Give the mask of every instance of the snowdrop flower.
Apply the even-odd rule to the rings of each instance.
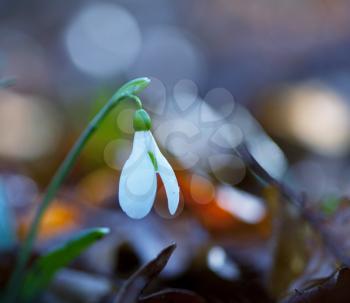
[[[151,126],[151,120],[146,111],[140,109],[135,112],[133,123],[135,132],[132,151],[121,172],[119,188],[119,203],[124,212],[131,218],[138,219],[145,217],[150,211],[154,202],[157,190],[157,173],[160,177],[164,185],[167,197],[169,213],[173,215],[176,211],[179,203],[179,186],[174,171],[166,159],[160,151],[150,130]]]

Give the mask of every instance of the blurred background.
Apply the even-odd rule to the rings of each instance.
[[[39,253],[61,238],[87,226],[110,226],[113,234],[92,248],[69,270],[100,277],[95,281],[107,293],[111,277],[125,278],[140,265],[154,257],[165,244],[177,241],[178,248],[163,274],[168,284],[197,291],[207,298],[242,298],[256,296],[267,302],[284,294],[304,271],[311,258],[305,242],[305,231],[293,212],[281,210],[273,189],[263,190],[249,173],[243,162],[232,150],[245,139],[258,161],[275,177],[306,193],[312,206],[326,214],[337,232],[348,226],[349,216],[347,211],[350,175],[350,2],[346,0],[263,1],[223,0],[82,1],[0,0],[0,79],[11,79],[0,91],[0,250],[11,250],[26,233],[37,204],[52,175],[86,124],[121,84],[136,77],[150,76],[152,84],[140,95],[154,122],[153,131],[164,152],[174,166],[181,186],[181,206],[174,218],[168,215],[164,189],[159,190],[155,207],[151,215],[140,221],[132,221],[121,212],[116,199],[120,171],[130,152],[133,133],[131,119],[134,107],[126,102],[111,114],[84,150],[75,167],[45,218],[37,247]],[[59,300],[66,277],[63,272],[50,295]],[[207,289],[201,290],[203,272],[210,277]],[[241,284],[247,278],[257,291],[249,292],[251,285]]]

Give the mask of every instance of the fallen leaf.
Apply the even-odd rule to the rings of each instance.
[[[176,248],[176,244],[171,244],[171,245],[162,250],[157,257],[142,267],[131,276],[125,283],[118,293],[115,299],[114,303],[133,303],[137,302],[139,297],[143,290],[163,269],[166,265],[175,248]]]
[[[289,303],[328,303],[332,302],[337,303],[346,303],[350,302],[350,293],[349,289],[350,285],[350,268],[341,268],[336,275],[332,275],[327,279],[320,279],[318,283],[313,282],[313,287],[309,287],[305,290],[296,290],[296,293],[291,297],[282,302]]]

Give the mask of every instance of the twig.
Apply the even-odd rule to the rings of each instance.
[[[350,257],[341,250],[334,239],[334,237],[330,231],[324,227],[322,216],[306,207],[305,199],[305,195],[296,192],[288,186],[280,182],[271,176],[256,160],[249,151],[246,145],[243,143],[236,148],[236,151],[254,175],[265,183],[276,186],[284,197],[295,207],[299,210],[300,214],[320,236],[325,246],[334,257],[345,266],[350,267]]]

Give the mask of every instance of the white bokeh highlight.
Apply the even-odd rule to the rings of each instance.
[[[201,49],[192,37],[187,33],[176,28],[163,26],[149,29],[145,34],[142,46],[142,50],[135,63],[131,68],[129,73],[131,77],[137,76],[143,74],[160,79],[167,85],[173,86],[178,81],[185,78],[197,81],[201,81],[205,74],[206,66]]]
[[[255,224],[260,222],[264,218],[266,214],[266,209],[261,199],[255,196],[227,185],[222,185],[217,191],[216,195],[218,206],[227,211],[236,217],[247,223],[251,224]]]
[[[122,72],[130,66],[134,61],[139,53],[141,45],[141,35],[140,30],[135,18],[126,10],[122,7],[111,3],[99,3],[97,2],[84,7],[72,21],[65,32],[64,39],[67,51],[72,61],[77,68],[86,73],[92,76],[99,77],[107,77]]]

